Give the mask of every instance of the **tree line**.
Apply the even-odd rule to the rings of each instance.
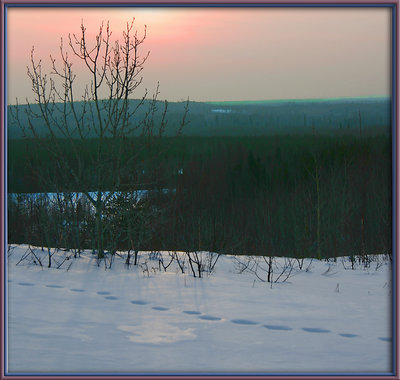
[[[175,250],[191,252],[202,251],[255,255],[321,258],[360,254],[391,253],[391,165],[390,140],[385,137],[368,138],[316,136],[276,136],[272,138],[222,138],[208,139],[184,138],[185,149],[178,149],[184,143],[178,138],[166,140],[164,147],[160,145],[157,160],[140,161],[131,167],[133,174],[142,173],[152,185],[146,189],[114,189],[113,194],[105,203],[102,221],[102,232],[105,249],[114,252],[118,250]],[[54,194],[12,195],[9,199],[9,240],[14,243],[26,243],[95,250],[95,209],[78,190],[65,189]]]

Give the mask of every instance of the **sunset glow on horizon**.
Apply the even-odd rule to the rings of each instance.
[[[45,68],[49,68],[49,55],[58,57],[61,36],[66,47],[69,33],[79,35],[81,21],[85,25],[89,39],[94,37],[103,21],[109,21],[113,40],[120,38],[127,22],[135,18],[135,29],[141,37],[147,24],[147,37],[141,52],[143,56],[150,50],[150,55],[143,71],[143,85],[138,89],[137,98],[142,96],[146,87],[151,94],[160,82],[160,99],[177,101],[189,98],[194,101],[221,101],[381,96],[391,96],[391,12],[389,8],[267,8],[212,8],[124,7],[84,8],[80,7],[60,8],[9,7],[7,11],[7,86],[9,103],[32,101],[31,85],[25,69],[30,63],[31,48],[35,46],[35,57],[41,58]],[[79,76],[82,65],[77,62],[73,67]]]

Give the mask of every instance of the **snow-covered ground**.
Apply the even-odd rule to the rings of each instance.
[[[106,270],[104,264],[97,265],[95,256],[87,252],[79,258],[65,261],[59,269],[54,268],[67,253],[63,252],[60,257],[53,256],[53,268],[47,269],[46,252],[34,251],[42,259],[44,267],[34,264],[32,254],[16,265],[23,255],[29,253],[28,246],[18,246],[8,252],[8,298],[7,302],[8,324],[8,355],[7,368],[9,374],[24,373],[184,373],[380,373],[392,371],[391,306],[392,292],[390,264],[381,257],[368,268],[359,265],[356,270],[351,270],[349,262],[339,258],[337,263],[306,259],[300,272],[296,265],[286,282],[269,284],[260,282],[254,274],[246,271],[240,273],[235,256],[221,256],[215,267],[215,273],[200,279],[192,277],[187,266],[183,275],[174,263],[165,271],[159,271],[158,261],[150,259],[147,253],[141,253],[139,266],[126,268],[123,258],[116,257],[111,269]],[[278,259],[277,263],[283,264],[284,259]]]

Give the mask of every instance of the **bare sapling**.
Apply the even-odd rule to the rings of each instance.
[[[99,259],[103,259],[106,248],[105,236],[107,227],[104,215],[108,204],[115,194],[122,191],[132,191],[138,187],[147,185],[132,177],[132,170],[137,164],[140,154],[151,146],[156,139],[163,137],[166,127],[167,101],[157,123],[156,118],[158,107],[159,86],[149,100],[147,90],[140,96],[134,96],[142,82],[142,72],[149,55],[148,51],[141,52],[147,36],[146,26],[141,36],[134,29],[134,20],[128,22],[120,40],[112,41],[112,34],[109,22],[101,24],[93,40],[90,39],[83,21],[80,27],[80,34],[68,34],[67,43],[61,38],[58,57],[50,55],[51,72],[45,72],[45,67],[41,59],[36,59],[35,48],[31,50],[30,66],[27,71],[34,97],[33,104],[26,99],[27,106],[23,108],[25,119],[21,117],[21,109],[18,104],[11,108],[11,112],[26,139],[32,139],[46,149],[54,163],[54,181],[64,191],[79,191],[90,203],[94,210],[93,248]],[[179,134],[187,123],[188,102],[178,129]],[[74,68],[80,65],[87,71],[82,77],[78,76],[79,69]],[[85,149],[88,143],[95,144],[95,149]],[[75,241],[73,245],[80,245],[80,241]],[[142,139],[139,143],[135,136]],[[83,93],[79,93],[83,86]]]

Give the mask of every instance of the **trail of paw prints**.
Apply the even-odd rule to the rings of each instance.
[[[303,330],[310,333],[320,333],[324,334],[327,333],[331,333],[331,330],[319,328],[315,328],[310,327],[306,328],[302,328],[302,330]],[[336,335],[338,335],[344,338],[356,338],[360,337],[360,335],[352,333],[339,333]],[[378,339],[385,342],[392,342],[392,338],[390,337],[380,337],[376,338]]]
[[[112,294],[108,291],[97,291],[96,294],[104,296],[104,299],[111,300],[118,300],[119,298],[115,296],[111,295]],[[81,288],[69,288],[68,290],[72,292],[78,293],[82,293],[86,292],[86,290]],[[54,284],[46,284],[45,287],[57,289],[62,289],[65,287],[60,285]],[[21,283],[21,285],[28,285],[28,283]]]
[[[114,300],[119,300],[119,297],[112,295],[112,293],[108,291],[96,291],[96,294],[100,296],[105,296],[103,297],[105,300],[116,301]],[[79,289],[73,288],[68,290],[76,292],[85,292],[85,290],[83,289]]]
[[[20,286],[28,287],[32,287],[36,285],[35,283],[29,282],[18,282],[17,284]],[[59,289],[64,288],[63,286],[55,284],[46,284],[45,287]],[[7,280],[10,282],[11,282],[11,280]],[[76,289],[75,291],[77,291]],[[83,289],[82,291],[84,291]]]
[[[239,325],[252,326],[260,325],[268,330],[285,332],[294,330],[293,328],[285,325],[275,325],[267,324],[261,325],[261,323],[250,319],[233,319],[229,322]],[[215,322],[224,320],[222,318],[217,316],[204,314],[196,310],[183,310],[182,313],[195,316],[201,320]],[[314,334],[328,334],[333,332],[331,330],[317,327],[303,327],[300,329],[307,333]],[[118,300],[119,298],[113,295],[108,291],[97,291],[95,294],[103,296],[107,300]],[[134,305],[141,306],[149,305],[149,302],[141,299],[134,299],[129,302]],[[348,339],[361,337],[360,335],[352,333],[336,333],[340,336]],[[152,306],[152,309],[160,312],[171,310],[167,307],[163,306]],[[64,288],[63,286],[54,284],[47,284],[46,287],[51,288],[60,289]],[[379,340],[386,342],[392,342],[392,337],[378,337]],[[18,285],[23,286],[35,286],[35,284],[30,282],[19,282]],[[71,288],[70,291],[80,293],[85,292],[85,289],[75,288]]]
[[[195,310],[184,310],[183,313],[190,315],[196,315],[199,319],[211,321],[219,321],[223,318],[208,315],[204,315],[200,312]],[[321,328],[315,327],[304,327],[300,329],[307,333],[314,334],[328,334],[333,332],[328,329]],[[279,325],[265,324],[261,326],[269,330],[281,331],[282,332],[295,330],[293,328],[285,325]],[[235,324],[251,326],[259,325],[262,323],[247,319],[232,319],[230,322]],[[360,335],[352,333],[336,333],[341,337],[350,339],[360,337]],[[378,337],[379,340],[386,342],[392,342],[392,338],[384,337]]]
[[[223,319],[221,318],[216,316],[203,314],[201,312],[194,310],[184,310],[183,313],[190,315],[194,315],[198,317],[199,319],[209,321],[219,321]]]
[[[104,296],[104,299],[109,300],[113,300],[111,301],[117,300],[120,298],[118,297],[113,295],[108,291],[97,291],[96,294],[102,296]]]
[[[217,316],[204,314],[197,310],[183,310],[182,313],[195,316],[202,320],[207,321],[220,321],[223,319]],[[304,327],[300,329],[307,333],[316,334],[328,334],[333,332],[328,329],[321,328],[315,327]],[[281,331],[283,332],[288,331],[292,331],[294,328],[284,325],[277,325],[265,324],[261,326],[269,330]],[[233,319],[229,322],[240,325],[254,326],[257,325],[261,325],[261,323],[253,320],[247,319]],[[356,338],[360,336],[357,334],[347,333],[339,333],[336,334],[344,338]],[[130,303],[137,305],[145,305],[150,304],[146,301],[140,300],[134,300]],[[153,306],[151,309],[159,311],[166,311],[170,309],[165,307],[159,306]],[[383,341],[390,342],[392,341],[392,338],[380,337],[378,339]]]

